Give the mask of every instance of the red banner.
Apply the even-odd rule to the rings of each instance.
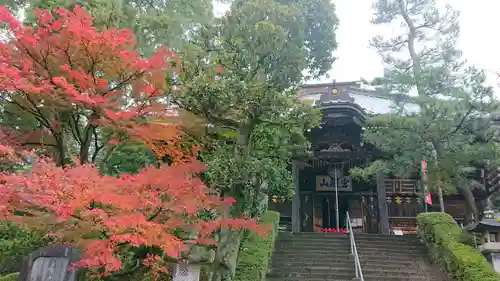
[[[425,202],[429,205],[432,205],[432,200],[431,193],[429,192],[427,192],[427,194],[425,198]]]

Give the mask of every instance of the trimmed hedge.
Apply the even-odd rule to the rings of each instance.
[[[455,221],[449,214],[441,213],[422,213],[417,216],[418,234],[425,242],[427,246],[432,260],[442,266],[448,274],[452,276],[455,281],[500,281],[500,275],[495,273],[492,266],[480,252],[480,251],[470,246],[460,242],[463,238],[463,232]]]
[[[274,248],[274,244],[278,233],[279,220],[280,216],[278,212],[268,211],[262,216],[260,224],[270,226],[270,230],[267,236],[262,237],[257,235],[255,232],[250,232],[241,244],[236,267],[235,277],[234,281],[264,281],[268,268],[268,264]]]
[[[17,271],[16,273],[12,273],[2,276],[0,276],[0,281],[17,281],[19,273]]]

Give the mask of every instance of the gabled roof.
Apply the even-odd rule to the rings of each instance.
[[[382,95],[372,89],[365,88],[362,83],[358,81],[344,82],[339,82],[333,81],[332,83],[310,84],[303,85],[299,91],[299,97],[305,100],[309,100],[313,101],[313,105],[317,107],[331,106],[336,107],[336,104],[341,105],[345,107],[349,104],[358,110],[364,111],[364,115],[374,115],[388,113],[391,111],[391,106],[397,101],[403,101],[407,102],[406,106],[408,111],[413,112],[418,111],[419,107],[410,101],[408,97],[403,95],[391,96]]]

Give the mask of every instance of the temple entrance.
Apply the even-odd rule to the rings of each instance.
[[[337,224],[336,220],[337,220],[335,200],[335,195],[326,195],[322,197],[322,228],[331,228],[335,229]],[[348,210],[348,202],[347,198],[342,198],[346,196],[339,195],[338,210],[339,228],[346,228],[346,213]]]

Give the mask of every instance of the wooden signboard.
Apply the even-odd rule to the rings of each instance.
[[[323,175],[319,175],[317,176],[316,177],[316,191],[335,191],[335,181],[329,176]],[[339,177],[337,184],[337,189],[339,192],[348,191],[352,191],[352,187],[351,178],[347,176],[345,177]]]

